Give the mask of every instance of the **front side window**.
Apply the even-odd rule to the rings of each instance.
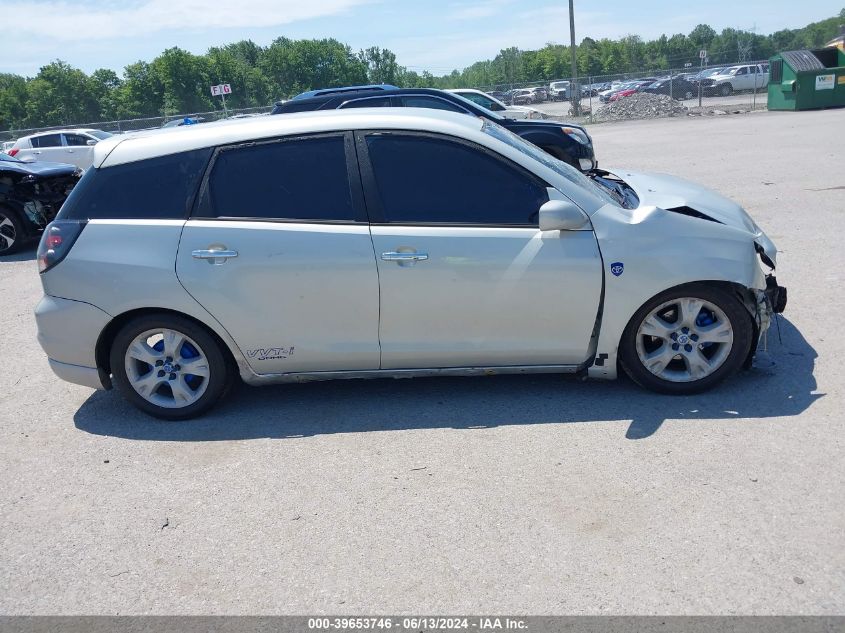
[[[464,113],[465,111],[456,105],[442,99],[434,97],[422,96],[404,96],[402,98],[404,107],[415,107],[446,110],[453,112]]]
[[[344,136],[300,138],[227,148],[222,150],[216,158],[209,180],[208,195],[209,211],[212,216],[230,218],[251,218],[314,221],[354,221],[354,212],[347,169]]]
[[[391,97],[377,97],[375,98],[366,98],[350,101],[345,103],[340,106],[341,109],[354,108],[385,107],[391,107]]]
[[[64,135],[65,137],[66,145],[71,146],[86,146],[89,139],[90,140],[94,140],[86,136],[79,134],[73,134],[69,133]]]
[[[539,208],[548,198],[545,185],[530,174],[478,147],[440,138],[418,135],[374,134],[367,137],[366,144],[384,217],[387,222],[423,224],[430,223],[537,226]]]
[[[34,137],[31,139],[32,147],[37,148],[62,147],[62,141],[61,134],[50,134]]]

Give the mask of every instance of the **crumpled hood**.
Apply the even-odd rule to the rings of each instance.
[[[698,184],[667,174],[634,172],[626,170],[618,170],[613,173],[633,188],[640,200],[640,206],[652,206],[671,211],[678,208],[686,207],[733,228],[747,231],[764,250],[772,262],[776,262],[776,247],[756,224],[749,214],[736,202]]]
[[[12,172],[26,174],[30,174],[42,177],[49,177],[73,174],[78,168],[74,165],[70,164],[40,161],[24,162],[1,161],[0,164],[0,171]]]

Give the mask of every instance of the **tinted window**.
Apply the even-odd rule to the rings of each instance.
[[[465,113],[465,110],[445,100],[433,97],[423,96],[402,96],[404,107],[415,107],[446,110],[453,112]]]
[[[65,138],[67,146],[86,146],[89,139],[90,140],[94,140],[89,137],[78,134],[65,134]]]
[[[203,149],[98,169],[89,169],[73,190],[61,209],[58,219],[178,219],[186,217],[201,178],[211,154],[212,149]]]
[[[355,100],[347,102],[340,106],[342,109],[351,108],[383,107],[387,107],[391,106],[391,99],[388,97],[380,97],[376,98],[368,98]]]
[[[50,134],[34,137],[31,139],[32,147],[41,148],[56,147],[62,146],[61,134]]]
[[[222,151],[216,159],[209,182],[209,196],[212,214],[219,217],[267,218],[303,220],[330,220],[353,221],[354,214],[346,163],[344,140],[342,136],[304,138],[237,147]]]
[[[367,145],[385,218],[389,222],[537,225],[539,207],[548,200],[545,186],[526,173],[478,148],[450,141],[422,136],[372,135],[367,137]]]

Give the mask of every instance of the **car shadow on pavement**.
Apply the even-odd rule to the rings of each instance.
[[[239,386],[206,416],[187,422],[159,422],[137,411],[115,392],[94,392],[74,415],[75,427],[92,434],[151,441],[210,441],[301,437],[325,434],[436,428],[469,429],[513,425],[630,421],[625,436],[630,439],[643,439],[655,434],[666,419],[696,421],[731,418],[756,419],[797,416],[819,398],[813,373],[816,352],[790,322],[780,318],[780,339],[775,325],[769,333],[769,353],[760,354],[753,369],[742,372],[710,392],[692,396],[664,396],[645,391],[624,378],[616,382],[586,381],[554,375],[524,375],[481,377],[351,380],[257,387]]]

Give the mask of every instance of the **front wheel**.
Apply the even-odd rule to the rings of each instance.
[[[730,96],[733,90],[731,84],[726,83],[721,86],[719,90],[721,96],[725,97]]]
[[[699,284],[695,284],[664,292],[646,303],[632,318],[625,330],[619,348],[620,363],[627,374],[639,385],[658,392],[679,395],[696,393],[709,389],[739,369],[747,357],[753,341],[753,329],[750,316],[739,299],[722,289]]]
[[[19,250],[23,244],[25,236],[25,232],[24,227],[19,217],[16,213],[5,208],[0,207],[0,255],[9,255]]]
[[[126,324],[115,337],[110,353],[111,372],[118,390],[136,407],[155,417],[167,420],[181,420],[195,417],[210,409],[225,392],[229,383],[229,369],[219,343],[201,326],[183,317],[167,314],[141,316]]]

